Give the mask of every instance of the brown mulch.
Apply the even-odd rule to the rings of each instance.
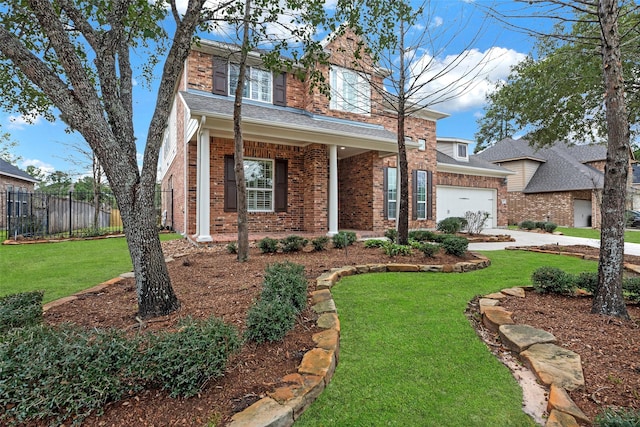
[[[181,302],[181,309],[172,315],[149,321],[141,325],[135,320],[136,306],[134,279],[126,279],[99,292],[85,295],[75,301],[51,308],[44,317],[49,323],[72,322],[91,327],[113,327],[127,329],[131,334],[173,328],[179,319],[188,315],[199,318],[215,315],[243,330],[246,311],[259,294],[264,270],[268,264],[287,260],[304,265],[310,291],[314,290],[316,277],[334,267],[371,263],[399,263],[442,264],[460,262],[459,258],[442,256],[428,261],[420,254],[409,257],[389,258],[376,249],[365,249],[360,242],[346,250],[331,249],[321,252],[264,255],[252,247],[249,262],[239,264],[220,244],[198,249],[181,239],[162,243],[165,254],[176,259],[168,264],[174,290]],[[181,426],[224,425],[234,413],[242,410],[278,386],[281,377],[295,371],[304,353],[315,346],[310,337],[315,331],[316,314],[308,310],[303,313],[292,332],[287,335],[284,341],[272,344],[247,344],[230,362],[224,377],[206,384],[199,396],[188,399],[172,399],[167,393],[157,390],[146,391],[118,402],[109,403],[101,417],[92,416],[82,423],[87,426]],[[639,328],[640,310],[636,305],[629,308],[634,321],[622,322],[588,314],[590,303],[587,298],[542,297],[531,293],[523,300],[509,299],[504,305],[515,311],[514,318],[517,323],[525,323],[548,330],[555,334],[561,345],[571,348],[582,356],[587,384],[584,390],[573,392],[572,397],[590,416],[594,416],[602,404],[640,407],[640,344]]]

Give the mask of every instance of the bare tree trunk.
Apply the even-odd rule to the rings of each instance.
[[[404,90],[406,77],[404,42],[405,33],[404,28],[404,21],[400,20],[400,40],[399,59],[400,63],[398,89],[397,128],[398,160],[398,165],[400,173],[400,193],[398,213],[398,244],[403,245],[408,245],[409,194],[408,173],[408,166],[405,139],[405,133],[406,95]]]
[[[233,118],[234,120],[234,164],[235,178],[237,189],[237,209],[238,243],[237,261],[244,262],[248,260],[249,253],[248,234],[248,214],[246,194],[246,185],[244,171],[244,147],[241,126],[241,114],[244,84],[246,73],[246,65],[249,46],[250,17],[251,7],[251,0],[246,0],[243,27],[243,38],[241,56],[239,67],[238,83],[235,92],[235,98]]]
[[[624,257],[624,236],[625,224],[624,217],[630,146],[629,145],[630,133],[624,96],[624,89],[621,63],[620,38],[618,31],[618,18],[619,8],[616,0],[600,0],[598,11],[601,28],[603,71],[605,90],[605,101],[608,136],[607,162],[605,168],[605,172],[602,207],[601,244],[598,270],[599,280],[592,306],[591,312],[628,319],[628,315],[622,293],[622,284]]]

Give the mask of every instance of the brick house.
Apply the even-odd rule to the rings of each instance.
[[[10,205],[13,214],[19,214],[23,203],[26,204],[26,194],[33,192],[35,184],[39,181],[15,166],[1,159],[0,160],[0,228],[5,228],[8,213],[7,210]]]
[[[532,147],[527,140],[507,138],[486,149],[477,155],[483,159],[515,172],[508,177],[507,190],[508,224],[517,224],[524,220],[543,221],[551,221],[561,226],[576,227],[600,226],[600,204],[604,178],[604,167],[606,160],[606,145],[570,145],[560,142],[545,148]]]
[[[354,36],[348,33],[327,41],[325,48],[331,55],[330,66],[321,69],[330,84],[332,95],[330,99],[316,90],[310,92],[308,82],[299,80],[293,73],[272,73],[260,67],[259,55],[250,55],[242,111],[242,118],[250,232],[303,232],[334,235],[339,229],[365,230],[377,232],[394,227],[397,207],[396,118],[391,109],[386,107],[380,95],[370,88],[369,79],[380,82],[385,78],[384,71],[371,65],[357,71],[351,68],[353,58],[344,53]],[[173,190],[173,229],[202,242],[211,241],[216,234],[237,232],[236,191],[233,167],[233,94],[238,81],[233,46],[203,39],[192,51],[186,62],[185,72],[177,90],[159,161],[159,176],[163,190]],[[410,229],[433,228],[436,222],[436,203],[447,203],[433,196],[439,178],[448,177],[450,185],[475,186],[473,178],[452,172],[439,173],[436,152],[436,121],[448,115],[426,109],[406,118],[410,195]],[[503,178],[484,177],[481,186],[504,186]],[[495,225],[506,225],[506,218],[499,212]]]

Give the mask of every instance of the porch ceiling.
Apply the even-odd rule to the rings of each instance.
[[[338,145],[338,158],[347,158],[371,150],[379,151],[381,156],[397,153],[396,134],[387,130],[380,126],[337,119],[312,114],[292,108],[257,105],[257,103],[245,101],[242,108],[242,131],[245,139],[262,142],[301,146],[312,144]],[[189,140],[194,136],[201,118],[206,117],[202,126],[211,130],[213,136],[233,139],[233,100],[205,93],[180,92],[189,112],[191,122],[187,129],[191,131],[188,135]],[[407,148],[417,148],[417,143],[407,141]]]

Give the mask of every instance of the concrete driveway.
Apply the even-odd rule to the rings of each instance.
[[[515,242],[476,243],[469,243],[469,250],[500,250],[510,246],[534,246],[550,244],[569,245],[586,245],[594,247],[599,247],[600,243],[600,239],[593,239],[574,237],[545,233],[539,233],[516,230],[504,229],[486,229],[481,233],[494,235],[507,234],[514,238]],[[640,256],[640,244],[629,243],[625,243],[625,253],[631,255],[636,255]]]

